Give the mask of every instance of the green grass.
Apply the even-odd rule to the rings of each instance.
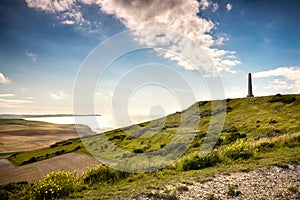
[[[81,190],[70,194],[71,195],[63,199],[104,199],[119,198],[133,195],[137,197],[142,194],[146,194],[146,196],[160,195],[159,190],[166,191],[162,195],[171,195],[176,195],[176,189],[192,184],[195,182],[203,183],[211,180],[216,176],[220,174],[228,174],[240,171],[240,169],[247,169],[247,171],[253,170],[260,167],[271,165],[276,165],[276,163],[281,163],[280,167],[284,164],[294,162],[300,162],[299,154],[300,152],[300,147],[292,148],[285,147],[287,148],[281,148],[274,151],[263,154],[259,154],[247,160],[225,161],[213,167],[209,167],[199,170],[182,171],[168,168],[148,173],[129,174],[123,175],[114,170],[110,170],[106,167],[93,170],[88,171],[82,178],[83,182],[85,179],[87,185],[83,185]],[[37,188],[36,186],[25,185],[22,190],[15,191],[9,196],[14,197],[21,195],[27,196],[30,190]],[[168,189],[169,184],[175,187],[175,189]],[[95,181],[90,181],[89,177],[91,177]],[[5,185],[4,188],[8,188]]]
[[[181,132],[188,136],[195,136],[192,143],[182,156],[164,169],[149,173],[133,174],[122,178],[113,183],[109,180],[97,182],[88,185],[86,190],[71,194],[71,198],[91,199],[101,197],[101,199],[124,197],[132,194],[137,196],[142,193],[149,195],[158,195],[154,191],[163,188],[167,185],[174,185],[178,187],[182,184],[195,181],[202,182],[209,180],[215,175],[236,172],[246,172],[260,167],[272,165],[286,167],[288,162],[300,162],[300,95],[278,95],[273,96],[235,99],[227,99],[226,120],[220,136],[207,134],[210,120],[212,116],[221,118],[222,101],[208,102],[198,102],[180,113],[175,113],[164,118],[111,131],[98,135],[87,137],[83,139],[73,139],[57,143],[49,147],[28,152],[21,152],[10,156],[11,161],[18,165],[24,164],[34,157],[31,161],[37,161],[56,156],[56,152],[70,153],[75,151],[88,154],[87,148],[101,153],[101,156],[118,159],[127,159],[124,154],[107,145],[106,138],[120,148],[130,152],[152,152],[166,147],[176,136],[183,119],[188,119],[186,128]],[[198,157],[205,136],[209,136],[208,143],[217,138],[217,143],[212,153],[205,157]],[[192,130],[187,127],[192,126],[193,120],[189,120],[191,116],[200,114],[201,118],[197,130]],[[161,154],[153,157],[154,162],[161,162]],[[116,177],[108,171],[104,177]],[[179,149],[173,148],[170,154],[174,153]],[[99,177],[97,170],[92,177]],[[215,111],[210,107],[215,104]],[[163,126],[158,128],[163,120]],[[173,195],[173,191],[166,195]],[[19,123],[27,123],[22,121]]]
[[[212,180],[212,178],[220,174],[229,174],[234,172],[238,172],[243,169],[253,170],[260,167],[271,165],[278,161],[286,163],[300,161],[299,157],[300,149],[285,149],[281,151],[277,151],[270,154],[263,158],[255,158],[247,160],[241,160],[229,163],[224,163],[211,167],[206,168],[199,170],[193,170],[184,172],[180,171],[169,170],[167,169],[150,173],[148,173],[133,175],[128,178],[113,184],[108,183],[96,184],[92,187],[79,193],[73,194],[70,198],[92,199],[95,198],[107,199],[124,197],[132,195],[137,197],[141,194],[150,194],[161,189],[163,189],[168,185],[179,186],[194,182],[195,181],[201,183]],[[292,157],[287,157],[288,155]]]
[[[280,96],[272,96],[236,99],[227,99],[227,107],[230,111],[227,110],[224,126],[217,145],[222,147],[230,144],[241,138],[246,138],[248,142],[253,143],[266,139],[266,140],[283,135],[288,135],[300,132],[300,95],[284,95]],[[160,149],[168,144],[174,138],[177,133],[182,121],[182,116],[187,118],[200,113],[202,117],[199,124],[198,130],[184,130],[187,133],[196,135],[192,144],[185,154],[188,155],[199,150],[207,133],[209,123],[211,116],[218,117],[222,106],[222,101],[206,102],[196,103],[181,113],[178,112],[170,115],[165,118],[139,124],[124,128],[106,132],[105,135],[114,145],[129,152],[152,152]],[[79,152],[89,153],[77,138],[73,140],[69,140],[70,144],[60,145],[54,148],[46,148],[28,152],[21,152],[10,159],[16,164],[19,165],[27,161],[33,157],[37,157],[41,160],[55,156],[55,152],[64,151],[64,153],[74,151],[77,146],[80,146]],[[93,136],[95,137],[86,138],[82,141],[88,149],[94,151],[104,151],[101,155],[111,157],[120,158],[124,155],[116,151],[109,151],[105,154],[108,148],[106,143],[102,141],[102,136]],[[10,121],[0,120],[0,123],[13,123],[27,125],[34,125],[34,123],[44,123],[42,122],[26,122],[26,120],[16,120]],[[212,104],[216,107],[215,111],[211,111]],[[163,127],[158,126],[164,122]],[[162,130],[157,133],[158,128]],[[47,157],[46,154],[53,155]]]
[[[60,155],[72,152],[80,152],[87,153],[86,149],[85,148],[79,139],[71,139],[65,141],[54,143],[56,144],[51,145],[48,147],[31,151],[22,152],[18,152],[11,155],[9,159],[15,164],[18,165],[23,165],[38,161],[44,160],[50,158]]]
[[[11,155],[17,152],[1,152],[0,154],[0,158],[2,156],[6,156]]]

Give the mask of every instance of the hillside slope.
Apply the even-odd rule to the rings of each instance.
[[[38,199],[43,195],[49,195],[49,191],[53,192],[53,187],[48,185],[49,179],[59,185],[59,190],[55,191],[53,198],[68,196],[72,199],[134,199],[141,197],[152,199],[177,199],[182,197],[193,198],[196,194],[200,199],[229,198],[236,195],[243,199],[265,199],[271,196],[278,200],[284,197],[288,199],[297,199],[300,195],[300,181],[297,177],[300,160],[300,95],[278,95],[274,96],[234,99],[227,99],[226,101],[198,102],[182,112],[175,113],[164,118],[111,131],[98,135],[88,134],[81,139],[72,139],[55,143],[46,148],[25,152],[14,153],[9,159],[18,165],[26,165],[32,162],[36,162],[70,152],[91,153],[110,163],[113,168],[125,170],[131,172],[140,172],[145,171],[145,173],[129,173],[118,171],[103,165],[90,169],[73,184],[82,185],[83,191],[76,186],[71,190],[64,187],[66,178],[55,178],[63,175],[63,173],[52,174],[33,185],[21,185],[13,186],[24,188],[19,192],[9,190],[4,186],[4,193],[8,193],[11,199],[22,196],[29,198]],[[268,187],[268,194],[257,194],[257,186],[263,192],[265,187],[272,185],[272,189]],[[281,182],[269,182],[269,175],[273,169],[272,175]],[[258,173],[259,180],[255,180],[248,176]],[[250,174],[235,173],[224,179],[224,175],[232,174],[234,172],[245,172]],[[125,168],[124,163],[133,163],[133,167]],[[206,154],[202,150],[210,150],[209,146],[214,148]],[[205,185],[216,185],[213,189]],[[203,187],[210,191],[199,191]],[[241,177],[249,177],[245,182]],[[162,169],[153,171],[157,166]],[[217,194],[211,193],[217,191],[222,192]],[[216,131],[221,128],[220,134]],[[143,165],[149,163],[154,165]]]
[[[33,161],[43,160],[49,157],[46,155],[47,151],[66,153],[72,149],[87,153],[91,152],[94,153],[100,152],[102,157],[104,156],[113,157],[117,159],[123,157],[124,152],[113,150],[117,147],[126,151],[139,153],[148,152],[154,152],[167,146],[167,152],[172,153],[181,147],[186,142],[188,148],[184,155],[186,155],[197,152],[211,141],[213,144],[216,142],[215,148],[233,143],[237,139],[242,138],[246,139],[249,143],[257,144],[267,140],[278,139],[279,136],[292,137],[299,137],[300,129],[300,95],[278,95],[274,96],[234,99],[227,99],[226,101],[202,102],[197,102],[185,111],[172,114],[164,118],[127,127],[122,129],[118,129],[104,133],[109,140],[104,140],[104,135],[94,135],[82,139],[83,145],[79,139],[73,139],[55,144],[51,145],[47,148],[28,152],[24,152],[14,155],[9,159],[19,165],[24,163],[34,157]],[[211,133],[207,134],[209,127],[212,115],[217,122],[219,118],[225,117],[225,121],[220,135]],[[168,144],[181,133],[190,136],[188,140],[180,141],[175,141],[175,147]],[[114,145],[111,150],[108,142],[112,142]],[[195,120],[195,116],[201,116],[201,119]],[[188,127],[197,128],[192,130]],[[202,143],[206,137],[205,144]],[[195,121],[200,123],[195,125]],[[189,140],[191,136],[193,140]],[[183,121],[186,124],[182,125]]]

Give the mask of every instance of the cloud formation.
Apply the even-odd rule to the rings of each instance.
[[[7,97],[14,97],[16,95],[12,94],[0,94],[0,98]]]
[[[226,8],[228,11],[232,10],[233,7],[231,3],[227,3],[229,4],[226,4]]]
[[[281,67],[271,70],[264,71],[255,73],[253,75],[254,78],[261,78],[276,77],[276,79],[270,82],[269,83],[266,87],[266,89],[273,89],[277,91],[284,90],[290,91],[294,93],[300,93],[300,66],[296,67]]]
[[[216,12],[219,8],[219,4],[217,3],[213,3],[212,6],[212,12]]]
[[[207,9],[210,5],[211,3],[207,0],[200,0],[199,5],[201,10],[203,10]]]
[[[11,80],[2,73],[0,71],[0,84],[7,84],[11,83]]]
[[[85,20],[80,9],[80,4],[75,0],[25,0],[26,3],[29,8],[33,8],[39,10],[50,13],[55,15],[61,23],[69,25],[77,24],[81,26],[83,25],[87,25],[90,23],[89,22]]]
[[[154,34],[146,31],[136,31],[134,36],[137,41],[150,47],[159,46],[164,46],[167,51],[163,52],[159,49],[155,49],[163,56],[178,63],[178,65],[190,70],[200,69],[205,71],[211,69],[208,63],[212,63],[220,71],[235,72],[234,67],[240,63],[234,56],[235,52],[218,49],[215,45],[221,45],[225,38],[214,38],[210,33],[217,27],[212,21],[199,16],[200,12],[208,8],[212,5],[212,11],[216,11],[219,7],[217,3],[206,0],[196,1],[198,0],[146,0],[148,1],[140,0],[76,0],[47,0],[43,1],[37,0],[25,0],[29,8],[33,8],[54,14],[58,17],[63,24],[74,24],[91,23],[84,19],[79,7],[86,5],[97,5],[101,11],[109,15],[113,15],[118,19],[130,30],[134,30],[153,27],[175,31],[192,40],[192,42],[186,39],[175,37],[171,33],[158,31]],[[205,55],[199,55],[197,48],[200,45]],[[184,60],[188,60],[193,63],[197,63],[197,66],[193,66]],[[227,4],[227,9],[231,9],[233,5]],[[181,55],[188,55],[183,59]]]
[[[114,15],[123,22],[126,27],[132,30],[150,27],[158,27],[175,31],[191,39],[193,42],[184,39],[173,38],[172,35],[167,32],[157,34],[160,38],[156,38],[150,37],[154,34],[141,33],[138,39],[140,43],[146,44],[150,46],[154,42],[159,45],[171,44],[167,49],[171,51],[164,54],[165,57],[178,62],[179,65],[189,70],[197,69],[208,70],[212,66],[206,66],[210,61],[216,66],[219,71],[225,71],[234,72],[233,67],[240,63],[238,60],[227,57],[236,53],[234,52],[213,48],[212,46],[216,44],[216,40],[209,33],[215,28],[215,24],[211,21],[196,15],[200,12],[199,8],[205,9],[210,5],[205,1],[187,0],[164,0],[166,1],[155,0],[149,1],[133,0],[129,5],[127,0],[102,0],[99,6],[103,12]],[[184,55],[189,55],[186,59],[195,63],[203,63],[197,66],[192,66],[185,61],[179,55]],[[204,59],[205,55],[199,55],[196,47],[200,45],[209,58]],[[174,52],[178,55],[170,55],[170,52]]]
[[[27,100],[11,99],[5,99],[8,97],[13,97],[16,95],[12,94],[0,94],[0,109],[5,108],[5,109],[8,108],[13,108],[18,107],[24,104],[33,103],[34,101]]]
[[[67,95],[62,91],[60,90],[56,92],[51,92],[49,93],[50,97],[54,100],[59,100],[66,99]]]
[[[26,55],[30,58],[35,62],[36,62],[37,56],[37,55],[31,52],[26,52]]]

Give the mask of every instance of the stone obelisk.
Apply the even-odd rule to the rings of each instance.
[[[252,85],[252,80],[251,73],[249,73],[248,76],[248,93],[247,97],[253,97],[254,95],[253,96]]]

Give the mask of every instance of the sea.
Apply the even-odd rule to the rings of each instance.
[[[57,124],[81,124],[90,127],[93,132],[100,133],[111,130],[115,129],[132,125],[140,122],[147,121],[144,117],[140,117],[140,120],[136,120],[132,121],[128,120],[122,120],[118,119],[118,121],[110,117],[104,116],[62,116],[54,117],[56,116],[53,116],[49,117],[38,117],[22,118],[26,120],[36,121],[40,121],[52,123]]]

